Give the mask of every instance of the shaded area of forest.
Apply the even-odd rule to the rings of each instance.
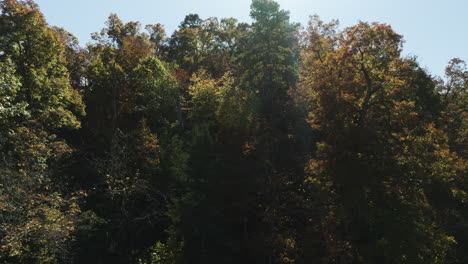
[[[387,24],[361,22],[352,27],[340,28],[338,21],[325,22],[312,15],[309,24],[303,27],[290,21],[288,13],[272,0],[252,0],[250,25],[231,18],[201,18],[195,14],[188,14],[175,32],[168,36],[161,24],[141,26],[139,22],[122,22],[116,14],[110,15],[103,29],[92,35],[93,41],[85,47],[80,46],[76,38],[64,29],[48,25],[36,4],[31,0],[2,0],[0,19],[0,263],[133,263],[137,264],[238,263],[468,263],[467,93],[468,69],[461,59],[452,59],[447,66],[445,79],[431,76],[413,58],[400,55],[404,39]]]

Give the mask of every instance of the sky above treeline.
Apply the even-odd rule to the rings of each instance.
[[[325,21],[332,19],[339,19],[342,27],[354,25],[359,21],[377,22],[390,24],[396,32],[404,36],[405,42],[403,51],[405,55],[417,56],[419,61],[431,74],[443,77],[445,68],[449,60],[456,57],[468,61],[468,0],[316,0],[277,0],[283,9],[290,11],[291,20],[306,25],[310,15],[317,14]],[[160,23],[164,25],[169,36],[187,14],[194,13],[199,14],[201,18],[216,17],[233,17],[242,22],[250,22],[249,14],[251,0],[82,0],[78,1],[64,0],[36,0],[50,25],[62,27],[77,36],[82,46],[91,40],[91,33],[101,29],[110,13],[116,13],[124,22],[133,21],[139,21],[142,25]]]

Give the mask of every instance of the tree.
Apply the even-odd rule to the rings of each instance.
[[[168,48],[167,60],[175,62],[190,75],[203,68],[216,77],[220,77],[226,72],[230,70],[230,63],[234,48],[236,44],[238,32],[237,27],[237,20],[231,18],[218,20],[217,18],[213,17],[203,20],[197,14],[191,14],[186,16],[184,20],[179,26],[179,30],[175,31],[168,40]]]
[[[88,113],[82,134],[88,136],[84,141],[84,164],[92,160],[90,171],[94,177],[90,178],[87,183],[94,189],[89,206],[103,221],[97,233],[82,234],[83,240],[79,241],[82,251],[79,260],[85,262],[100,256],[103,260],[124,263],[135,261],[144,251],[151,244],[164,239],[168,223],[167,210],[173,196],[178,190],[174,188],[185,176],[186,153],[183,149],[184,144],[180,137],[182,122],[179,85],[170,64],[162,62],[154,55],[154,45],[145,33],[140,32],[139,23],[135,22],[123,23],[115,14],[111,14],[104,29],[98,34],[94,35],[95,43],[89,45],[89,62],[86,73],[87,86],[85,92]],[[89,249],[90,241],[96,246]],[[108,231],[115,235],[108,236]]]
[[[465,62],[456,58],[457,59],[452,59],[446,69],[446,82],[439,84],[438,89],[441,94],[442,100],[444,107],[444,118],[446,121],[448,128],[449,138],[451,149],[466,159],[467,155],[466,151],[467,147],[467,142],[466,142],[468,127],[466,121],[467,120],[466,116],[468,105],[467,93],[466,91],[468,84],[468,70]]]
[[[72,189],[59,179],[67,178],[61,168],[66,165],[73,150],[63,138],[65,131],[69,131],[80,127],[80,118],[84,113],[84,106],[79,92],[71,87],[65,55],[65,48],[58,33],[47,25],[36,4],[32,1],[19,1],[7,0],[0,3],[1,12],[0,17],[0,72],[1,117],[0,142],[1,171],[0,184],[3,188],[0,192],[0,259],[5,262],[24,263],[55,263],[68,261],[70,257],[70,250],[77,221],[80,216],[79,199],[84,193]]]
[[[183,190],[177,198],[169,211],[172,221],[169,243],[170,252],[178,252],[179,262],[184,263],[195,263],[200,262],[215,263],[221,259],[231,263],[236,263],[246,258],[243,246],[246,231],[238,232],[245,229],[245,202],[251,189],[244,185],[246,178],[245,168],[237,166],[245,158],[243,146],[249,129],[250,103],[251,99],[248,93],[234,86],[234,78],[228,73],[218,79],[214,78],[207,72],[203,70],[192,76],[189,88],[188,121],[191,126],[189,148],[190,157],[188,163],[187,177],[183,184]],[[225,236],[218,236],[221,232]]]
[[[16,64],[16,74],[21,77],[23,88],[18,95],[21,99],[28,102],[28,109],[32,118],[44,124],[53,129],[68,128],[78,128],[80,124],[78,117],[84,115],[84,107],[79,92],[70,86],[69,75],[66,68],[66,63],[64,55],[65,49],[57,33],[48,27],[36,4],[30,0],[25,2],[12,0],[6,0],[1,3],[2,14],[0,18],[1,36],[0,52],[5,56],[9,56]]]
[[[155,54],[159,56],[162,56],[163,51],[165,47],[165,43],[167,39],[165,29],[164,31],[164,26],[158,23],[156,24],[149,24],[145,26],[145,28],[149,33],[149,39],[153,44],[154,42],[155,50]]]
[[[439,165],[442,167],[449,167],[453,170],[453,174],[458,174],[458,177],[449,178],[449,185],[447,181],[437,180],[432,187],[431,192],[431,199],[438,211],[438,218],[447,233],[455,237],[457,244],[453,246],[449,260],[454,263],[462,263],[467,261],[466,253],[464,255],[464,249],[467,245],[466,235],[468,231],[467,212],[467,203],[466,196],[468,187],[466,174],[467,170],[467,165],[466,161],[467,155],[466,149],[467,143],[466,139],[468,128],[466,119],[467,107],[467,95],[466,91],[468,76],[468,71],[465,62],[456,58],[450,61],[446,69],[446,76],[445,81],[439,80],[437,88],[442,100],[442,107],[440,123],[447,135],[450,152],[450,159]]]
[[[431,106],[426,104],[424,98],[435,98],[434,87],[414,61],[400,57],[402,38],[387,25],[374,23],[370,24],[361,21],[358,25],[344,29],[336,43],[333,39],[334,34],[323,34],[317,41],[330,40],[329,45],[316,47],[317,39],[307,47],[301,83],[310,103],[310,125],[321,134],[321,141],[317,144],[316,151],[305,170],[309,175],[304,185],[310,190],[309,199],[316,199],[317,212],[311,225],[320,230],[328,254],[322,258],[337,261],[361,261],[399,263],[409,262],[416,263],[442,263],[454,239],[441,229],[431,212],[432,205],[428,199],[428,187],[432,181],[444,174],[449,178],[458,176],[451,169],[443,172],[438,169],[439,161],[450,162],[444,135],[425,115]],[[317,33],[316,28],[312,28],[312,35]]]
[[[124,24],[115,14],[111,14],[106,22],[107,28],[102,29],[100,33],[94,33],[95,43],[89,46],[89,62],[86,73],[87,86],[85,90],[85,97],[88,108],[88,115],[85,121],[86,126],[85,130],[101,151],[110,148],[112,137],[118,128],[123,128],[130,125],[128,118],[132,115],[133,107],[131,104],[134,103],[131,87],[130,76],[141,60],[149,56],[153,53],[153,46],[146,35],[139,31],[139,23],[135,22],[129,22]],[[130,122],[133,126],[141,119],[137,119],[136,122]]]
[[[291,201],[292,197],[287,195],[283,196],[289,188],[295,188],[293,183],[302,175],[304,149],[309,140],[301,141],[308,137],[307,132],[302,136],[297,133],[303,128],[304,123],[300,112],[294,106],[290,96],[295,91],[298,74],[299,61],[297,32],[299,25],[290,22],[289,13],[280,9],[277,2],[266,0],[257,0],[252,2],[250,14],[253,20],[238,49],[237,60],[240,69],[239,86],[251,94],[254,102],[252,136],[249,140],[251,148],[250,158],[255,165],[250,177],[250,184],[257,190],[249,205],[255,213],[249,214],[249,230],[254,230],[252,236],[261,241],[266,241],[262,245],[254,240],[248,242],[256,245],[249,249],[251,256],[259,262],[284,261],[290,234],[287,206]]]
[[[205,263],[468,263],[468,174],[466,158],[466,90],[468,75],[466,64],[460,59],[450,60],[444,80],[432,77],[418,65],[417,58],[401,56],[403,38],[387,24],[361,22],[340,30],[337,19],[327,23],[312,15],[306,30],[291,22],[289,14],[274,0],[252,0],[251,5],[251,23],[240,23],[234,18],[202,18],[196,14],[188,14],[169,38],[159,22],[143,28],[138,21],[123,22],[116,14],[110,14],[103,29],[92,35],[93,42],[82,48],[76,37],[62,28],[49,26],[33,0],[0,0],[0,263],[164,263],[168,264]]]
[[[146,118],[154,129],[167,127],[177,122],[182,122],[179,115],[180,110],[179,86],[176,80],[167,68],[165,64],[155,57],[150,57],[141,60],[137,67],[133,70],[132,83],[133,88],[131,96],[135,99],[131,100],[134,105],[131,111],[135,114],[137,119]]]

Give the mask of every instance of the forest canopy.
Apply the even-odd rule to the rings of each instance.
[[[468,67],[462,59],[455,58],[448,62],[445,77],[431,76],[414,57],[402,56],[404,39],[387,24],[364,22],[348,27],[340,27],[338,20],[324,21],[314,14],[304,26],[290,21],[289,13],[272,0],[253,0],[251,4],[251,23],[243,23],[234,18],[203,18],[196,14],[188,14],[175,31],[168,35],[162,24],[141,25],[138,21],[123,22],[116,14],[110,14],[103,28],[92,34],[92,41],[85,46],[80,45],[76,37],[62,28],[49,25],[33,0],[0,0],[0,262],[25,264],[94,263],[174,264],[211,263],[301,264],[314,263],[468,263],[468,132],[467,107]]]

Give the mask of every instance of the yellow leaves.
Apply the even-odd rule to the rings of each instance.
[[[66,141],[54,141],[50,143],[49,142],[48,146],[54,158],[60,158],[71,154],[75,151],[69,145],[64,142]]]
[[[193,100],[197,100],[203,98],[207,100],[211,97],[215,100],[219,100],[219,99],[224,93],[224,87],[232,83],[233,79],[229,77],[230,73],[226,73],[222,78],[218,79],[211,78],[211,77],[205,70],[201,70],[196,75],[195,72],[190,80],[192,84],[189,88],[189,93],[192,97]]]
[[[192,118],[213,124],[215,122],[220,122],[224,128],[239,128],[245,126],[250,118],[249,103],[251,95],[237,87],[233,87],[234,80],[230,72],[225,73],[221,78],[217,79],[212,78],[209,74],[202,70],[198,74],[194,74],[191,79],[192,84],[189,88],[190,100],[192,107],[190,114]]]
[[[13,137],[15,145],[15,151],[18,156],[20,161],[17,165],[22,169],[27,171],[30,170],[35,171],[44,169],[47,167],[46,162],[49,155],[50,151],[47,147],[46,135],[45,132],[41,132],[37,135],[32,131],[25,127],[19,127]]]
[[[14,153],[17,157],[18,163],[17,162],[18,169],[24,172],[25,174],[29,172],[39,172],[45,170],[49,161],[60,159],[71,154],[74,150],[67,145],[64,141],[56,140],[54,135],[50,135],[41,129],[32,127],[30,128],[22,126],[18,128],[11,135],[12,144],[14,145]]]
[[[305,172],[308,174],[320,174],[322,173],[325,166],[324,166],[326,162],[322,160],[310,159],[305,168]],[[306,181],[313,181],[314,179],[309,177]]]
[[[110,190],[113,195],[124,194],[130,193],[134,188],[135,186],[135,182],[133,177],[121,177],[118,175],[105,174],[106,183],[107,183]]]
[[[296,257],[294,253],[297,248],[296,239],[292,236],[287,236],[279,235],[276,239],[276,244],[278,244],[278,248],[281,249],[282,252],[279,253],[279,260],[278,258],[279,263],[295,263],[296,261],[295,259]]]
[[[251,142],[246,142],[243,146],[243,153],[244,155],[248,155],[254,152],[252,151],[255,151],[255,144],[249,143]]]
[[[14,206],[18,209],[14,211],[9,210],[7,214],[3,214],[4,218],[0,226],[5,232],[0,239],[0,254],[12,257],[33,255],[35,259],[43,260],[41,263],[49,263],[44,260],[59,251],[65,242],[71,240],[75,226],[75,222],[81,211],[78,204],[79,196],[73,196],[68,199],[64,199],[59,193],[53,192],[46,191],[36,193],[30,192],[22,193],[21,204],[17,204],[17,199]],[[0,201],[4,200],[8,203],[10,198],[4,196],[0,196]],[[30,252],[31,247],[35,250]]]
[[[454,197],[458,200],[464,204],[467,204],[468,202],[468,192],[462,189],[456,188],[455,188],[451,190],[453,197]]]
[[[136,148],[137,152],[136,154],[147,163],[150,167],[154,167],[160,164],[159,156],[160,150],[159,141],[157,135],[152,133],[150,129],[147,125],[146,120],[142,120],[139,125],[136,136],[137,140],[137,144]]]

